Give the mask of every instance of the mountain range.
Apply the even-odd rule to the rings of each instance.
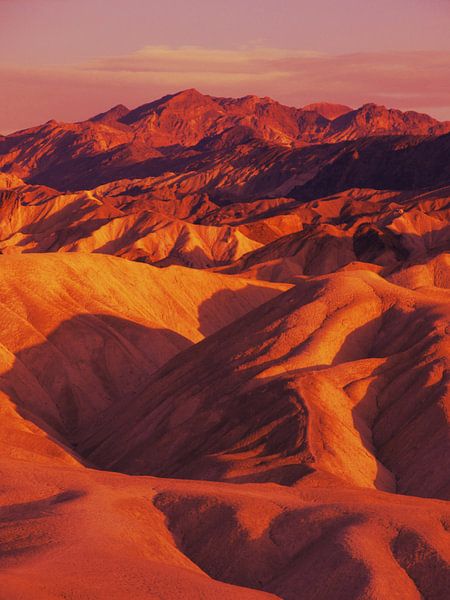
[[[50,122],[0,137],[0,395],[0,525],[0,596],[6,600],[88,599],[403,600],[446,600],[450,588],[449,339],[450,303],[450,123],[369,103],[357,109],[322,102],[295,109],[263,97],[217,98],[189,89],[130,110],[122,104],[80,123]]]

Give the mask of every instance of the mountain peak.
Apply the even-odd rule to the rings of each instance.
[[[0,147],[0,163],[23,178],[32,177],[36,181],[66,189],[72,185],[91,185],[99,181],[108,181],[115,172],[114,163],[128,169],[130,162],[134,164],[133,173],[148,175],[160,166],[155,162],[152,166],[149,161],[161,156],[161,147],[169,159],[161,162],[166,169],[169,164],[171,169],[188,157],[180,158],[176,153],[196,147],[195,152],[232,151],[237,145],[249,152],[257,146],[266,147],[270,145],[293,149],[312,144],[329,144],[377,136],[437,136],[450,132],[450,123],[441,123],[428,115],[391,109],[372,103],[367,103],[354,111],[347,106],[328,103],[309,104],[301,109],[284,105],[269,98],[250,95],[239,98],[222,98],[203,94],[194,88],[187,88],[131,110],[120,104],[83,122],[68,123],[52,121],[26,131],[26,145],[24,135],[11,134]],[[80,166],[80,155],[102,165],[103,174],[94,169],[87,175]],[[66,168],[54,167],[49,179],[50,165],[64,164],[69,155],[72,162],[73,173]],[[29,162],[29,143],[33,144],[35,161]],[[172,148],[176,155],[171,157]]]
[[[211,96],[203,94],[194,88],[187,88],[189,89],[182,90],[174,94],[167,96],[163,99],[165,101],[160,103],[160,105],[174,106],[185,105],[187,107],[195,105],[195,106],[207,104],[214,102]]]
[[[164,96],[161,98],[146,104],[140,106],[127,113],[120,121],[125,124],[130,125],[148,117],[149,115],[159,113],[168,108],[174,108],[178,111],[180,107],[185,108],[189,108],[195,106],[207,105],[209,103],[214,103],[213,99],[208,95],[204,95],[194,88],[189,88],[175,93]]]
[[[97,114],[89,120],[96,122],[106,122],[117,121],[127,115],[130,111],[124,104],[119,104],[104,112]]]
[[[201,98],[210,97],[199,92],[196,88],[186,88],[188,89],[180,90],[180,91],[173,94],[172,97],[193,98]]]

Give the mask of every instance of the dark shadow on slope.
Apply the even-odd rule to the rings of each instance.
[[[252,536],[241,522],[238,509],[223,498],[212,499],[205,495],[180,496],[176,493],[162,492],[155,497],[154,504],[164,514],[168,526],[179,549],[211,577],[223,582],[273,593],[285,600],[295,600],[312,597],[327,600],[342,600],[365,597],[370,584],[370,572],[368,566],[361,557],[356,558],[348,545],[344,543],[345,536],[365,522],[365,516],[356,510],[351,513],[337,505],[312,507],[308,506],[303,509],[286,508],[273,518],[257,536]]]
[[[240,289],[227,289],[221,290],[215,293],[209,298],[203,301],[199,307],[198,311],[199,329],[202,334],[207,337],[217,331],[219,323],[219,328],[223,328],[247,313],[282,293],[282,290],[278,290],[273,288],[249,284]]]
[[[300,186],[294,187],[289,194],[295,198],[312,199],[330,195],[351,188],[364,188],[402,190],[415,190],[447,185],[450,183],[450,169],[448,161],[450,150],[450,133],[436,137],[392,136],[370,137],[341,144],[341,154],[334,160],[324,164],[315,177]]]
[[[283,280],[282,262],[287,260],[298,269],[297,275],[317,276],[333,272],[355,261],[362,261],[385,268],[387,274],[410,265],[423,263],[439,254],[450,250],[450,225],[435,231],[427,232],[420,236],[409,233],[396,234],[386,227],[381,227],[374,223],[367,222],[361,224],[353,235],[344,231],[342,236],[336,236],[325,230],[323,225],[309,226],[302,231],[282,236],[260,248],[249,252],[236,261],[220,269],[220,272],[228,274],[239,274],[250,269],[262,269],[260,278],[270,280]],[[263,271],[266,264],[279,264],[281,278],[273,277],[273,268],[268,270],[266,276]]]
[[[100,217],[95,217],[95,211],[99,208],[89,203],[88,198],[79,198],[49,216],[45,216],[38,220],[22,227],[18,232],[26,237],[16,243],[18,247],[36,243],[37,247],[27,249],[23,252],[50,252],[57,251],[65,245],[78,242],[87,237],[102,226],[115,218],[113,215]]]
[[[448,499],[450,465],[446,449],[445,435],[448,426],[443,405],[445,394],[445,376],[430,385],[430,377],[439,367],[443,357],[435,356],[435,345],[439,343],[439,333],[433,328],[432,320],[425,309],[418,309],[408,314],[393,307],[384,312],[382,316],[349,335],[335,359],[335,364],[344,364],[357,359],[358,348],[362,348],[368,339],[372,341],[366,351],[361,353],[359,358],[385,358],[384,364],[375,368],[367,378],[368,385],[363,396],[353,409],[352,414],[355,429],[359,432],[363,444],[379,463],[375,484],[378,489],[422,497]]]
[[[87,491],[81,489],[68,489],[62,492],[37,500],[27,502],[12,504],[0,507],[0,529],[1,533],[0,546],[0,565],[4,566],[8,561],[15,562],[21,556],[33,554],[44,548],[56,547],[56,543],[45,524],[43,519],[47,520],[48,518],[57,519],[64,509],[66,503],[71,503],[85,496]],[[28,529],[23,528],[25,522]]]
[[[94,250],[93,253],[114,255],[120,256],[130,249],[134,244],[149,234],[155,231],[155,224],[146,225],[145,223],[149,216],[143,212],[132,226],[124,234],[109,241]],[[127,219],[125,215],[123,219]]]
[[[187,478],[244,480],[241,473],[229,474],[228,462],[240,462],[241,457],[253,466],[245,480],[274,481],[289,485],[311,472],[311,457],[306,438],[308,423],[308,412],[304,402],[287,375],[276,380],[256,382],[257,374],[299,353],[307,342],[303,341],[278,358],[273,358],[246,368],[239,368],[239,356],[224,361],[222,349],[226,343],[227,329],[223,329],[173,359],[155,374],[148,388],[135,403],[133,420],[121,426],[122,446],[109,449],[112,432],[116,430],[119,416],[113,409],[99,426],[92,429],[83,443],[83,454],[102,467],[130,473]],[[248,339],[247,358],[252,363],[265,354],[276,341],[277,333],[283,334],[284,326],[281,318],[268,343],[259,337],[258,331]],[[277,298],[257,308],[262,321],[272,322],[284,314],[287,303],[277,306]],[[295,293],[290,297],[301,304],[314,296],[318,284],[308,287],[301,296]],[[236,333],[245,322],[245,316],[230,325]],[[247,384],[253,377],[255,381],[251,387]],[[205,355],[205,345],[209,347],[209,352]],[[296,306],[289,305],[289,313]]]
[[[292,371],[272,380],[256,379],[263,371],[283,364],[308,349],[309,338],[300,341],[279,355],[260,361],[285,329],[284,318],[297,308],[313,300],[321,282],[310,282],[287,292],[284,303],[274,300],[258,308],[256,330],[251,330],[243,347],[249,367],[242,369],[242,354],[225,356],[221,350],[228,342],[226,329],[218,332],[193,348],[183,352],[191,343],[181,336],[167,330],[149,329],[133,322],[106,315],[80,315],[61,324],[44,343],[20,352],[12,369],[2,377],[0,389],[16,403],[19,413],[73,448],[82,439],[81,453],[100,467],[135,473],[188,478],[223,479],[228,469],[226,462],[246,454],[262,467],[253,479],[290,484],[306,475],[311,464],[306,437],[309,415],[304,400],[290,381],[301,373]],[[433,365],[426,364],[414,380],[407,379],[392,392],[383,388],[383,406],[376,397],[378,379],[384,384],[408,376],[434,339],[433,329],[424,331],[419,325],[427,315],[414,311],[410,320],[393,309],[380,320],[366,325],[348,336],[334,360],[335,365],[373,357],[387,357],[387,364],[374,373],[376,379],[354,411],[355,427],[361,432],[361,419],[367,420],[374,438],[365,438],[369,452],[382,449],[378,459],[396,474],[398,467],[395,452],[389,449],[390,437],[405,428],[414,416],[414,409],[435,404],[434,389],[426,386],[426,375]],[[233,324],[229,334],[233,338],[245,329],[245,317]],[[421,495],[406,480],[399,491]],[[261,332],[269,324],[273,324],[269,341]],[[220,295],[213,300],[214,311],[224,304]],[[408,400],[415,385],[421,392],[412,401]],[[397,412],[389,414],[390,406],[402,402]],[[106,446],[106,453],[97,455],[98,447]],[[310,371],[328,368],[323,364],[312,367]],[[125,420],[122,414],[130,409],[129,417]],[[235,480],[244,481],[237,472]],[[181,416],[174,414],[181,407]]]
[[[87,426],[104,410],[114,405],[121,405],[125,411],[130,400],[144,388],[153,372],[176,354],[190,346],[192,342],[174,331],[166,329],[149,328],[132,321],[105,314],[80,314],[62,323],[49,335],[44,343],[24,349],[17,353],[14,366],[0,377],[0,389],[15,403],[17,412],[24,418],[32,421],[52,438],[75,448],[79,437]]]
[[[399,492],[416,495],[434,495],[442,493],[435,487],[444,473],[442,458],[437,461],[432,483],[427,494],[422,484],[428,476],[426,472],[418,479],[414,474],[415,467],[425,468],[427,464],[422,455],[422,448],[436,455],[443,450],[436,437],[445,425],[445,416],[439,405],[440,382],[435,387],[427,385],[427,377],[434,366],[427,353],[439,337],[434,330],[433,313],[425,309],[402,313],[393,308],[348,336],[331,365],[312,365],[309,369],[286,371],[284,365],[307,351],[313,335],[273,351],[278,337],[286,332],[285,318],[302,305],[312,301],[321,282],[310,282],[285,293],[283,303],[276,298],[252,312],[253,326],[249,328],[246,316],[177,356],[155,373],[149,385],[134,403],[132,420],[120,422],[120,414],[112,409],[83,441],[83,453],[98,465],[127,473],[193,479],[243,481],[270,481],[289,485],[306,475],[313,462],[307,442],[309,407],[295,379],[308,376],[308,372],[322,372],[331,367],[353,368],[352,362],[373,358],[386,361],[379,369],[363,377],[373,376],[353,412],[354,425],[368,451],[399,478]],[[388,473],[380,468],[376,483],[380,489],[393,489]],[[419,417],[418,438],[403,437]],[[264,379],[264,371],[279,367],[280,374]],[[427,441],[420,440],[423,422],[428,423]],[[271,327],[269,339],[265,332],[267,327]],[[239,472],[241,463],[248,470]],[[120,437],[121,443],[117,445],[115,436]],[[389,388],[392,379],[396,387]]]
[[[422,598],[429,600],[443,600],[448,597],[448,593],[450,589],[450,571],[448,563],[430,544],[426,539],[417,532],[412,529],[401,529],[398,533],[397,537],[391,543],[392,552],[398,562],[412,580],[420,593]]]
[[[56,229],[61,228],[61,224],[70,224],[76,221],[83,219],[98,208],[96,205],[90,204],[88,199],[82,197],[73,202],[72,202],[51,215],[42,217],[41,219],[27,225],[20,230],[22,234],[37,234],[53,232]]]
[[[86,490],[68,489],[64,491],[42,499],[26,502],[6,505],[0,507],[0,524],[11,523],[20,520],[31,520],[38,519],[48,514],[52,508],[65,503],[74,501],[86,495]]]

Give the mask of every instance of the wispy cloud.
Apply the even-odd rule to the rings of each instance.
[[[50,66],[46,68],[28,69],[18,67],[0,68],[2,87],[0,94],[0,131],[30,124],[50,117],[69,119],[83,118],[120,101],[133,106],[161,95],[187,87],[197,87],[204,92],[219,95],[241,95],[249,93],[271,96],[281,101],[298,106],[316,100],[335,101],[357,106],[369,100],[405,109],[430,110],[450,117],[450,52],[434,52],[430,51],[359,53],[340,55],[331,55],[309,51],[259,47],[247,47],[221,50],[192,46],[177,47],[159,46],[148,46],[129,55],[99,58],[86,63],[67,67]]]
[[[93,60],[87,67],[94,70],[120,72],[161,73],[159,72],[176,73],[185,72],[193,74],[212,74],[221,73],[254,75],[263,73],[268,67],[271,71],[278,61],[281,65],[287,57],[293,57],[300,60],[307,60],[319,57],[324,55],[313,51],[288,51],[281,49],[260,47],[243,47],[236,49],[209,49],[197,46],[170,47],[166,46],[147,46],[130,55]]]

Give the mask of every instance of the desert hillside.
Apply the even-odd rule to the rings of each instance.
[[[264,97],[221,98],[190,89],[132,108],[120,105],[80,123],[50,122],[0,137],[0,531],[0,600],[215,600],[447,600],[450,588],[450,382],[448,366],[450,351],[450,122],[369,103],[357,108],[323,101],[295,108]]]

